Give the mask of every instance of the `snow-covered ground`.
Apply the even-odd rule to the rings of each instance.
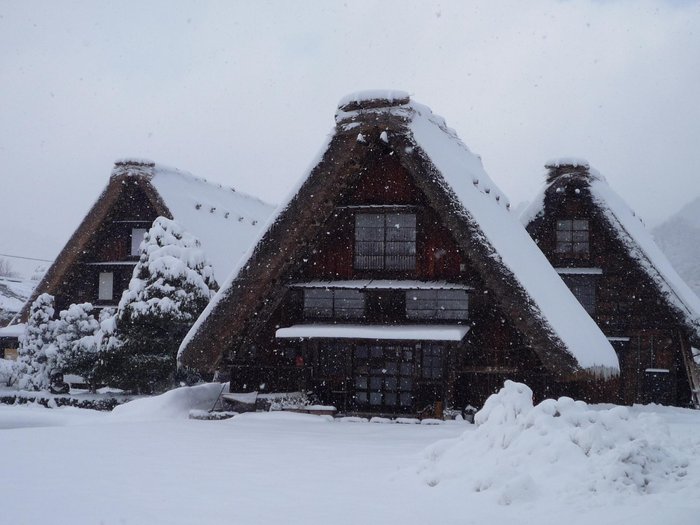
[[[108,414],[75,409],[47,409],[30,406],[0,406],[0,523],[207,524],[329,524],[384,523],[411,524],[527,523],[606,524],[698,524],[700,518],[700,412],[665,407],[589,407],[564,400],[531,407],[525,389],[513,384],[479,414],[480,426],[459,422],[432,425],[355,422],[291,413],[244,414],[225,421],[187,420],[188,409],[207,409],[220,387],[212,385],[177,390],[160,397],[133,401]],[[619,475],[626,470],[642,474],[625,482]]]

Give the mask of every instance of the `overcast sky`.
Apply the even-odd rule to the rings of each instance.
[[[474,1],[370,1],[188,2],[181,1],[43,2],[0,0],[0,253],[54,258],[107,182],[114,159],[128,157],[148,158],[257,195],[272,203],[280,201],[306,169],[331,128],[337,101],[349,92],[379,88],[403,89],[446,119],[472,151],[479,153],[489,174],[515,204],[531,198],[543,182],[543,163],[556,156],[585,157],[652,227],[700,194],[700,2],[686,0]]]

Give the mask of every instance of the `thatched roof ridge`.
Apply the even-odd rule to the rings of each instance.
[[[599,217],[620,242],[629,256],[635,263],[650,279],[671,310],[676,312],[689,335],[696,343],[700,343],[700,299],[680,277],[655,242],[641,219],[609,185],[604,176],[586,164],[585,169],[578,165],[562,163],[556,166],[548,163],[545,184],[531,204],[522,214],[521,222],[527,227],[544,215],[545,198],[556,200],[566,194],[564,190],[569,184],[574,184],[584,197],[589,198]]]
[[[507,212],[508,201],[483,170],[480,160],[469,151],[443,121],[424,106],[402,99],[393,99],[383,106],[373,97],[364,97],[350,105],[343,103],[336,114],[336,127],[320,159],[286,203],[281,206],[255,248],[232,274],[189,333],[180,348],[180,360],[183,365],[210,371],[216,369],[224,349],[244,341],[253,328],[263,324],[280,301],[283,277],[295,268],[295,254],[313,241],[320,227],[332,212],[339,192],[353,181],[371,151],[388,147],[413,177],[416,184],[453,234],[457,243],[470,258],[486,284],[510,311],[518,311],[514,323],[527,338],[546,366],[563,379],[584,371],[595,374],[610,375],[617,372],[617,361],[614,352],[599,330],[573,297],[524,230]],[[524,247],[526,257],[542,267],[536,276],[531,269],[521,275],[512,269],[519,254],[509,253],[505,237],[494,244],[494,237],[512,235],[516,245]],[[572,315],[591,346],[599,345],[587,355],[582,342],[553,310],[559,306]],[[561,296],[561,305],[548,304],[542,293],[534,290],[532,282],[541,279]],[[483,218],[503,224],[482,225]],[[505,228],[509,231],[502,235],[499,228]],[[441,156],[441,147],[448,153]]]
[[[257,198],[218,184],[214,184],[184,171],[164,166],[149,160],[139,159],[120,159],[115,162],[108,183],[35,289],[32,295],[12,323],[25,322],[32,302],[42,293],[55,294],[68,269],[76,263],[91,239],[125,191],[129,191],[134,185],[143,191],[157,214],[181,222],[184,228],[200,240],[207,256],[211,260],[218,278],[223,279],[256,236],[272,210],[271,206]]]
[[[68,269],[75,264],[92,237],[105,219],[123,192],[127,190],[127,184],[135,184],[144,190],[152,204],[159,214],[172,219],[170,212],[163,201],[148,183],[152,175],[140,169],[132,170],[130,164],[115,165],[108,183],[95,202],[49,268],[22,309],[13,320],[11,324],[23,323],[27,321],[31,305],[38,296],[43,293],[55,294]]]

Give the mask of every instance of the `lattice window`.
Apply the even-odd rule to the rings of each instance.
[[[465,290],[436,290],[410,290],[406,292],[406,315],[408,319],[421,320],[464,320],[468,319],[468,292]]]
[[[585,309],[591,316],[595,315],[596,307],[596,280],[594,277],[578,275],[564,275],[562,278],[573,294]]]
[[[307,318],[324,318],[355,319],[363,317],[365,308],[365,297],[361,290],[345,289],[309,288],[304,291],[304,316]]]
[[[422,376],[426,379],[438,380],[443,378],[444,364],[444,348],[442,345],[430,344],[423,345],[422,356]]]
[[[590,247],[589,238],[589,221],[584,219],[562,219],[556,221],[556,252],[561,254],[588,255]]]
[[[410,346],[378,345],[367,346],[359,345],[354,348],[353,356],[354,382],[355,391],[354,396],[355,404],[360,408],[382,409],[392,411],[410,411],[413,404],[414,349]]]
[[[355,245],[354,268],[364,270],[414,270],[416,263],[416,215],[411,213],[358,213],[355,217]]]

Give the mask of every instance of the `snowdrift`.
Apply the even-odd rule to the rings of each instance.
[[[666,424],[657,415],[645,413],[634,414],[626,407],[595,409],[583,402],[568,398],[548,399],[533,407],[531,390],[524,384],[506,381],[502,390],[488,399],[475,418],[476,428],[467,431],[458,439],[439,442],[427,449],[419,469],[423,481],[437,490],[457,485],[463,490],[491,493],[502,504],[545,498],[602,493],[647,493],[662,491],[662,486],[684,479],[689,462],[682,445],[672,438]]]
[[[224,385],[220,383],[209,383],[190,387],[182,387],[174,389],[157,396],[138,399],[116,407],[110,416],[122,420],[132,420],[136,421],[158,419],[187,418],[190,410],[208,410],[212,408]]]

